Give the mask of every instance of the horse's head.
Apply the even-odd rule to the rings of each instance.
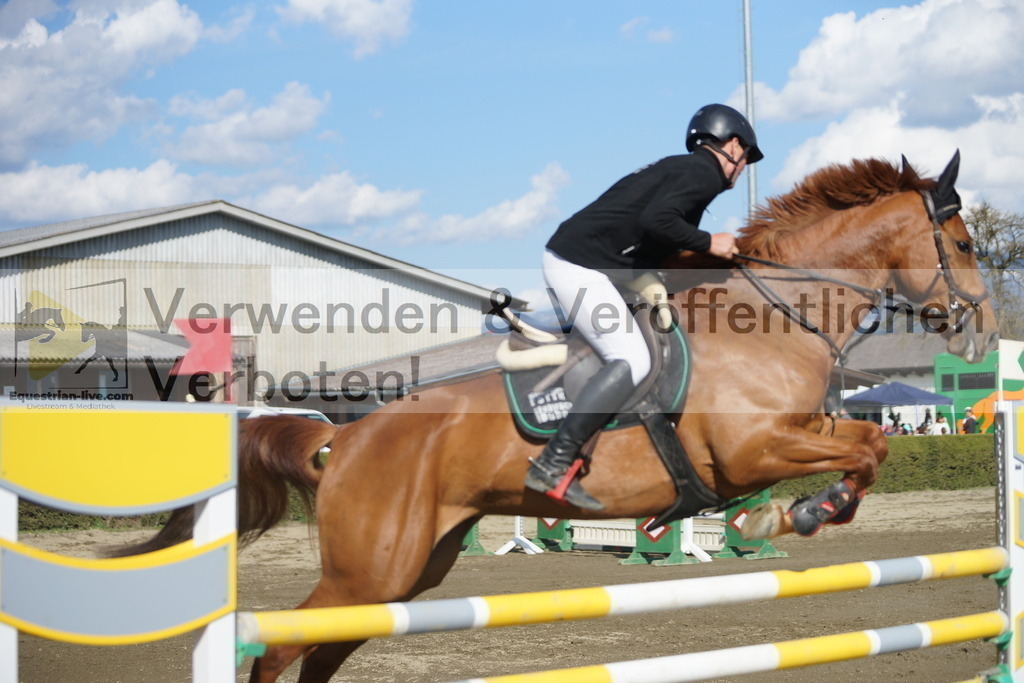
[[[896,288],[904,295],[923,306],[922,322],[932,330],[941,333],[946,340],[948,351],[970,362],[980,362],[998,343],[997,321],[977,262],[973,240],[959,214],[961,203],[954,186],[957,177],[960,157],[959,150],[936,181],[922,181],[920,192],[906,199],[912,207],[907,218],[901,225],[894,247]],[[904,172],[915,175],[904,157]]]

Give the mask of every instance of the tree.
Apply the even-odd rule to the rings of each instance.
[[[1024,214],[1003,211],[995,208],[986,200],[962,213],[963,220],[974,239],[979,265],[983,271],[988,289],[999,320],[999,330],[1002,338],[1024,340],[1024,264]]]

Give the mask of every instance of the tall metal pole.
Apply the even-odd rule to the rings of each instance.
[[[753,127],[755,123],[754,104],[752,46],[750,18],[750,0],[743,0],[744,51],[745,59],[745,114]],[[757,201],[756,165],[751,165],[747,167],[748,191],[748,217],[752,218]]]

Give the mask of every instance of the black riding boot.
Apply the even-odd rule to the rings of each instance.
[[[581,446],[623,408],[634,388],[629,365],[625,360],[616,360],[606,365],[593,376],[583,388],[571,411],[557,432],[548,443],[539,458],[532,460],[525,479],[525,487],[543,493],[548,493],[556,488],[577,457]],[[574,479],[565,494],[565,501],[577,507],[590,510],[601,510],[604,506],[585,491],[579,481]]]

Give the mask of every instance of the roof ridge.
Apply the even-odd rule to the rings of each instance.
[[[189,208],[224,201],[219,199],[213,199],[156,208],[135,210],[55,222],[0,231],[0,247],[12,246],[47,237],[73,234],[82,230],[110,225],[128,220],[150,217]]]
[[[0,231],[0,259],[45,247],[86,239],[103,234],[144,227],[155,222],[154,218],[166,214],[180,213],[182,218],[205,212],[200,207],[209,206],[208,212],[221,211],[243,221],[247,221],[368,263],[373,266],[408,272],[423,280],[461,292],[477,299],[489,300],[492,292],[485,288],[425,267],[406,262],[370,249],[349,243],[318,231],[292,224],[231,203],[221,199],[214,199],[173,206],[112,214],[5,231]],[[528,306],[525,301],[513,299],[513,307],[519,309]]]

